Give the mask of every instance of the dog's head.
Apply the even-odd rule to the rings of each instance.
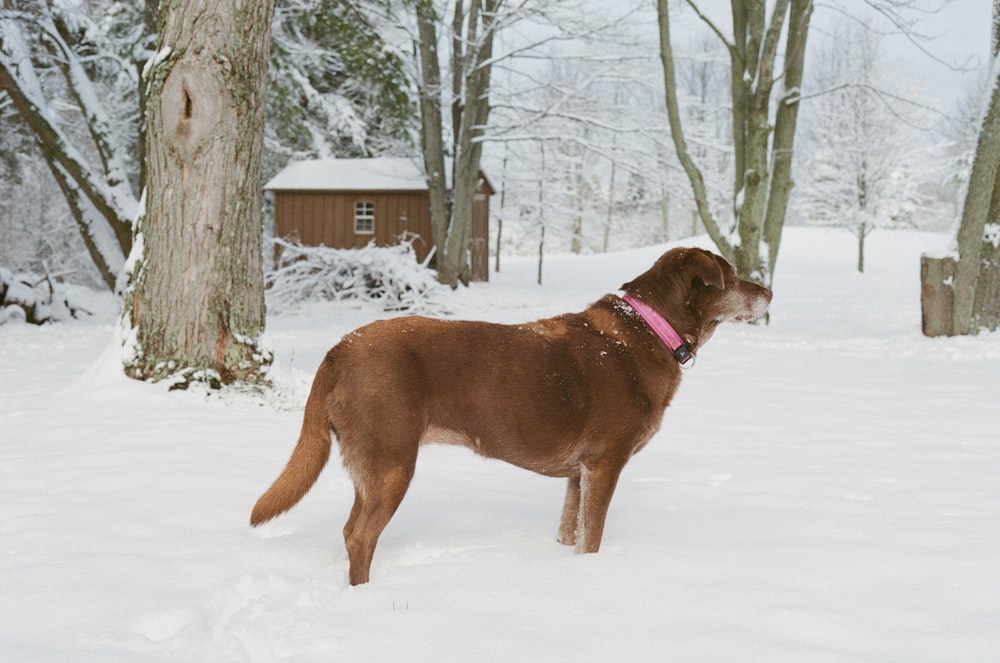
[[[773,295],[769,289],[739,277],[734,267],[722,257],[705,250],[694,248],[676,248],[664,253],[648,271],[622,286],[622,290],[640,298],[666,318],[694,349],[707,341],[719,323],[727,321],[752,321],[764,315]]]

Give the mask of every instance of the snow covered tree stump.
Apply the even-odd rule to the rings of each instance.
[[[988,244],[983,247],[974,263],[978,265],[978,270],[972,270],[971,278],[962,279],[960,264],[953,256],[940,257],[925,255],[921,256],[921,298],[922,332],[928,337],[976,334],[979,330],[995,330],[1000,328],[1000,248]]]
[[[928,337],[947,336],[953,335],[952,312],[954,304],[953,288],[955,269],[955,260],[950,257],[934,257],[924,254],[921,258],[921,314],[923,334]]]

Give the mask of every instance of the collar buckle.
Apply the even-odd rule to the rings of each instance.
[[[695,364],[696,357],[688,348],[686,344],[682,344],[677,348],[673,350],[673,355],[681,367],[685,369],[692,368]]]

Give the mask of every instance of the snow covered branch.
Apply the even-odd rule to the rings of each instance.
[[[279,312],[293,309],[307,302],[354,300],[377,305],[383,310],[427,314],[448,313],[448,290],[437,281],[433,271],[417,263],[411,242],[385,247],[370,246],[360,249],[335,249],[307,246],[276,238],[275,243],[281,250],[280,263],[265,278],[269,308]]]
[[[67,293],[61,284],[55,280],[59,275],[16,274],[0,266],[0,326],[13,322],[24,322],[34,324],[43,324],[63,321],[73,318],[78,318],[89,313],[83,306]]]
[[[108,117],[99,93],[72,49],[61,36],[50,16],[32,17],[4,9],[0,14],[0,88],[6,92],[33,133],[53,174],[64,194],[85,241],[108,287],[112,289],[131,243],[131,224],[137,205],[121,161],[122,150],[116,146],[112,134],[113,124]],[[75,99],[86,124],[92,142],[79,147],[59,123],[60,113],[56,111],[35,67],[32,50],[21,23],[29,20],[34,28],[30,33],[56,47],[58,54],[54,62],[63,73],[63,81]],[[100,157],[100,169],[95,168],[84,154],[84,150],[94,150]]]

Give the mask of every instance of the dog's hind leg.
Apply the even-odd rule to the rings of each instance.
[[[343,536],[346,543],[354,529],[363,504],[363,499],[359,487],[355,486],[355,499],[348,519],[343,529]]]
[[[362,476],[355,477],[356,499],[344,531],[350,566],[349,577],[351,586],[368,582],[372,559],[378,539],[404,497],[413,475],[416,458],[415,447],[412,457],[400,463],[398,458],[396,464],[369,472]]]
[[[580,512],[581,477],[579,474],[568,478],[564,505],[561,517],[557,540],[564,545],[575,545],[577,538],[577,531]]]

